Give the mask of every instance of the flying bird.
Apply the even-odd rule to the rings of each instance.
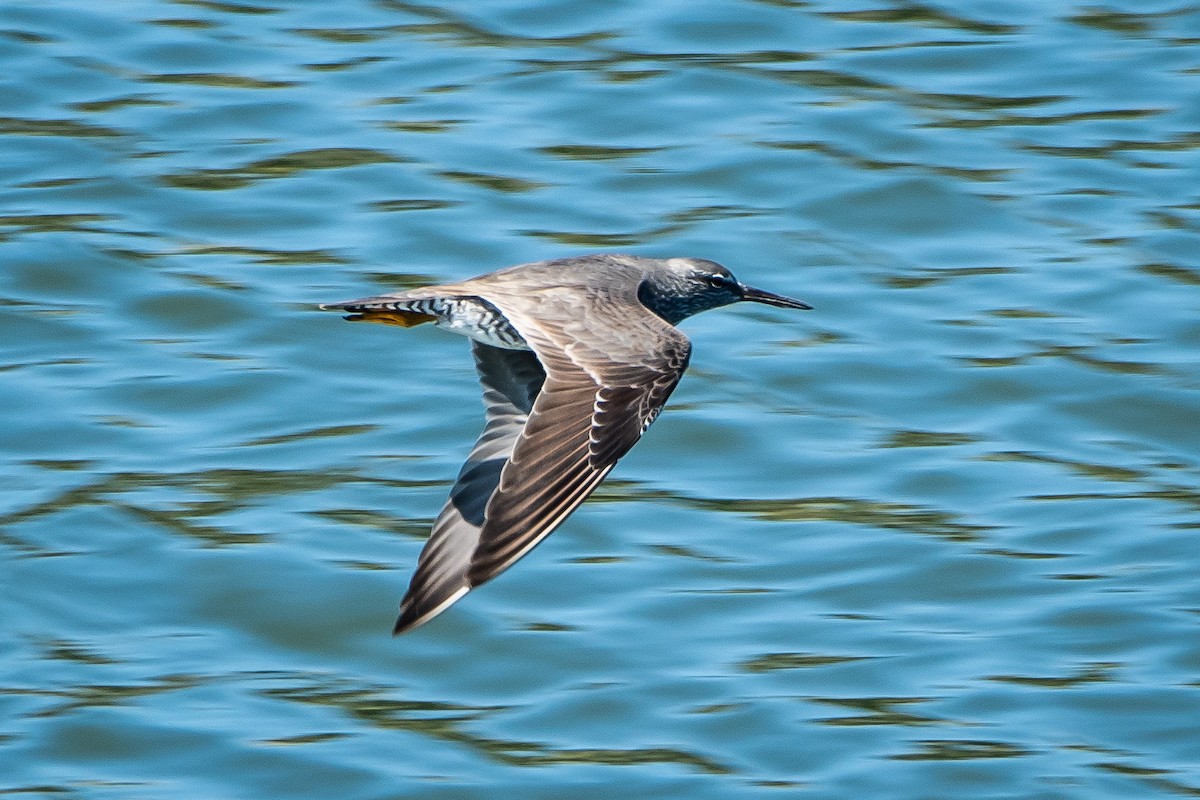
[[[507,569],[545,538],[584,501],[655,419],[688,366],[691,344],[674,325],[695,313],[745,300],[791,309],[811,309],[805,302],[746,286],[717,262],[696,258],[651,258],[607,253],[522,264],[459,282],[321,305],[322,309],[350,312],[348,319],[375,321],[409,327],[427,322],[470,337],[486,410],[486,425],[462,469],[420,555],[393,632],[399,634],[427,622],[469,592]]]

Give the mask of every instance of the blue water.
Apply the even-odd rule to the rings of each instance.
[[[269,0],[64,1],[0,6],[0,764],[0,795],[59,798],[411,798],[808,797],[1093,799],[1200,796],[1200,5],[1186,1],[867,3],[731,0],[698,2],[276,3]],[[519,565],[423,628],[395,640],[387,634],[424,536],[483,420],[466,341],[433,329],[348,324],[315,303],[468,276],[523,261],[601,251],[715,258],[750,283],[812,302],[814,312],[735,306],[688,320],[693,364],[665,413],[589,503]]]

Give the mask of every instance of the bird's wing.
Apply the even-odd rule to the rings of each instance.
[[[466,577],[484,525],[486,507],[499,482],[502,469],[510,456],[546,377],[537,357],[531,351],[503,349],[471,341],[486,408],[486,425],[460,472],[446,504],[435,521],[431,535],[419,558],[418,565],[403,603],[395,633],[414,627],[433,617],[469,590]]]
[[[482,509],[482,524],[472,533],[464,524],[479,519],[479,505],[469,505],[470,517],[451,500],[438,522],[459,515],[464,522],[436,527],[403,604],[397,633],[425,622],[474,587],[480,585],[513,564],[560,524],[595,488],[656,417],[687,366],[691,346],[685,336],[636,302],[636,297],[596,294],[581,303],[579,293],[558,289],[546,289],[517,297],[498,292],[486,296],[530,344],[546,378],[518,432],[516,415],[494,424],[489,402],[489,424],[475,450],[480,453],[495,426],[494,456],[478,462],[474,451],[454,491],[478,504],[486,486],[494,486]],[[473,462],[487,465],[468,493],[465,482]],[[464,566],[463,552],[470,544],[469,533],[478,539]],[[481,361],[481,374],[487,391],[489,380]],[[496,465],[501,453],[506,460]]]

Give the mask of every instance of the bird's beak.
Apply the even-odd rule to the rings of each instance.
[[[801,301],[741,284],[742,300],[756,302],[779,307],[804,310],[810,310],[813,306]]]

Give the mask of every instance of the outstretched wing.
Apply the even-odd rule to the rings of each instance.
[[[398,633],[427,621],[470,590],[505,570],[554,530],[592,492],[656,417],[687,367],[691,344],[684,335],[630,298],[597,293],[582,304],[578,293],[546,288],[534,296],[509,297],[498,291],[487,296],[532,347],[535,354],[509,350],[497,357],[487,345],[475,345],[485,391],[505,400],[488,400],[488,425],[465,466],[423,552],[395,629]],[[516,355],[534,356],[546,378],[531,405],[523,406],[501,388],[504,372],[533,366],[528,362],[518,365]]]
[[[421,624],[439,613],[470,589],[466,577],[485,522],[485,510],[495,491],[503,468],[510,456],[547,376],[533,352],[498,348],[471,341],[486,408],[486,425],[460,472],[446,504],[435,521],[431,535],[421,554],[394,631],[398,633]]]

